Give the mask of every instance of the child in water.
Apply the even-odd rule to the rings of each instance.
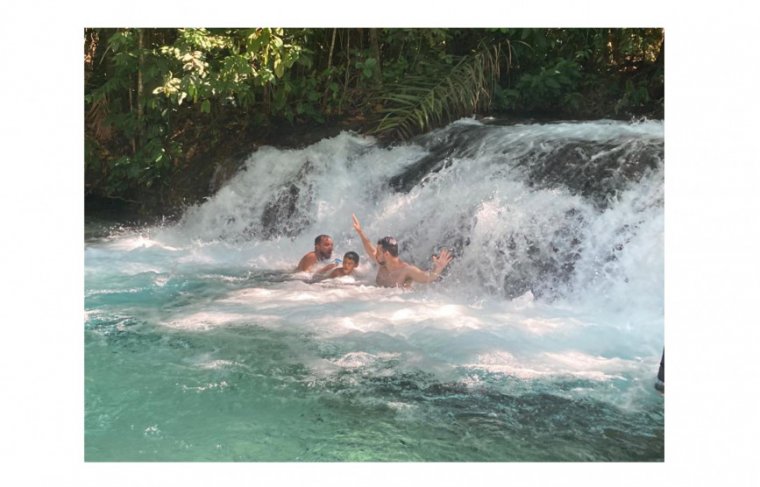
[[[359,262],[359,256],[356,252],[350,251],[344,255],[342,267],[339,267],[332,270],[326,278],[334,278],[346,276],[351,275],[354,269],[358,266]]]

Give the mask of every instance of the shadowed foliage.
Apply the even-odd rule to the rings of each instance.
[[[385,87],[384,92],[376,98],[384,107],[379,112],[384,115],[375,128],[369,131],[373,134],[391,134],[394,138],[407,139],[415,135],[440,126],[462,117],[487,110],[493,97],[494,87],[498,81],[499,69],[500,46],[483,46],[477,52],[463,57],[454,66],[442,65],[435,68],[439,76],[410,76],[402,82]]]
[[[85,192],[88,197],[115,199],[165,210],[202,200],[209,192],[209,181],[220,161],[238,158],[256,145],[275,144],[294,134],[344,129],[370,133],[389,141],[406,139],[462,117],[503,114],[510,117],[597,118],[663,117],[664,102],[664,32],[658,28],[541,29],[537,28],[286,28],[85,28],[84,33]]]

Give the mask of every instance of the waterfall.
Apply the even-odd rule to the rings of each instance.
[[[663,236],[663,123],[602,121],[506,125],[465,119],[405,143],[384,146],[371,138],[345,132],[302,149],[261,148],[249,156],[240,172],[204,203],[188,209],[178,222],[155,227],[121,229],[103,238],[87,240],[85,247],[86,455],[91,459],[399,460],[655,460],[663,458],[663,402],[654,384],[664,345]],[[351,224],[355,213],[372,241],[389,235],[397,238],[400,258],[423,269],[431,268],[431,256],[445,246],[455,256],[438,281],[405,289],[375,287],[376,264],[367,256]],[[294,268],[321,233],[333,236],[335,258],[353,249],[362,259],[353,276],[318,281]]]
[[[206,203],[190,209],[172,232],[174,239],[233,242],[242,246],[256,246],[260,250],[252,259],[252,266],[287,267],[312,246],[314,236],[324,233],[334,236],[336,251],[363,250],[351,227],[351,213],[357,213],[371,238],[393,235],[399,240],[401,258],[428,269],[431,255],[444,246],[456,256],[444,279],[452,287],[511,299],[529,292],[536,298],[554,299],[591,293],[626,297],[643,294],[661,297],[663,289],[663,123],[654,121],[631,123],[608,121],[500,126],[466,119],[402,145],[381,148],[373,139],[346,133],[299,150],[261,149],[249,157],[242,171]]]

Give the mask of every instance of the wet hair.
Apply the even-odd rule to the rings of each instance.
[[[359,261],[359,256],[356,252],[350,251],[344,255],[344,261],[347,260],[352,260],[358,267]]]
[[[315,246],[319,244],[322,240],[324,238],[331,238],[329,235],[323,234],[316,237],[314,242]]]
[[[389,252],[393,257],[398,257],[398,245],[396,239],[390,236],[387,236],[377,241],[377,244],[382,247],[385,251]]]

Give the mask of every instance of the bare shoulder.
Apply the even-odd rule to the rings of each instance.
[[[409,263],[404,263],[403,272],[404,275],[410,277],[418,276],[424,274],[425,274],[425,272],[414,265]]]
[[[312,251],[303,256],[297,267],[297,271],[306,271],[314,265],[317,261],[316,252]]]

